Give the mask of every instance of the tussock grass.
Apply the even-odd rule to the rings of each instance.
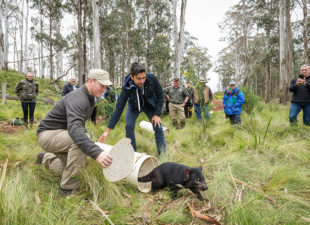
[[[36,128],[38,123],[31,129],[11,134],[0,132],[0,175],[5,158],[9,160],[5,181],[0,194],[0,224],[107,224],[89,202],[91,200],[108,213],[110,219],[116,224],[191,224],[205,224],[202,220],[192,218],[186,203],[193,202],[197,210],[210,205],[209,216],[223,215],[222,224],[306,224],[302,217],[310,218],[310,127],[302,125],[300,114],[298,126],[290,126],[288,120],[289,106],[284,106],[274,103],[266,104],[260,103],[260,108],[249,115],[242,114],[242,124],[235,126],[230,125],[223,112],[215,112],[207,125],[196,121],[195,117],[188,120],[185,129],[175,131],[168,116],[163,118],[163,124],[171,130],[166,136],[168,152],[159,158],[160,163],[171,161],[194,167],[199,166],[201,159],[205,159],[203,170],[209,189],[202,194],[208,201],[204,203],[199,201],[187,190],[181,190],[178,194],[178,199],[189,194],[183,201],[175,201],[170,208],[158,214],[164,205],[172,200],[169,190],[162,190],[154,195],[141,193],[126,181],[111,183],[105,180],[101,169],[94,160],[88,159],[87,166],[79,175],[81,185],[80,193],[66,198],[59,195],[59,175],[52,173],[40,165],[34,164],[36,154],[42,151],[36,142]],[[154,135],[136,126],[136,138],[138,150],[157,157],[157,153]],[[20,104],[14,101],[8,101],[6,105],[0,105],[0,121],[22,116]],[[110,134],[106,144],[114,145],[125,136],[125,119],[123,114],[121,121]],[[241,202],[234,202],[235,188],[229,170],[228,163],[234,177],[249,185],[252,189],[245,187]],[[93,141],[97,141],[107,125],[103,123],[96,126],[87,121],[86,127]],[[38,104],[35,113],[37,122],[44,117],[51,107]],[[144,114],[137,119],[137,125],[142,120],[149,121]],[[40,198],[41,203],[37,204],[36,195]],[[241,190],[241,184],[236,182],[237,188]]]

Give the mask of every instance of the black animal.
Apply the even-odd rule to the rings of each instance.
[[[208,188],[205,182],[204,176],[202,172],[202,168],[200,167],[196,168],[192,168],[187,166],[176,163],[171,162],[167,162],[162,164],[157,167],[151,172],[145,176],[137,178],[139,182],[152,182],[152,188],[151,190],[153,194],[157,189],[162,189],[168,186],[173,192],[172,198],[175,198],[180,187],[181,186],[188,188],[194,193],[195,193],[200,200],[204,200],[203,196],[201,195],[200,190],[204,191],[208,189]]]

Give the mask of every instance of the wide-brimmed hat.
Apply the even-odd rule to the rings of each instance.
[[[109,77],[109,73],[108,72],[101,69],[92,69],[89,71],[88,78],[91,78],[96,80],[102,85],[108,86],[114,84],[110,81]]]
[[[207,83],[207,82],[205,78],[200,78],[199,81],[199,83]]]
[[[103,169],[103,173],[106,179],[110,181],[110,182],[114,182],[123,179],[129,175],[130,173],[134,168],[134,150],[131,144],[131,140],[128,138],[122,138],[117,144],[113,146],[101,143],[96,142],[95,145],[96,144],[100,147],[106,152],[111,155],[112,159],[112,164],[108,167]]]

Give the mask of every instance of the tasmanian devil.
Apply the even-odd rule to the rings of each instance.
[[[205,182],[204,176],[202,172],[202,168],[200,167],[196,168],[192,168],[187,166],[176,163],[171,162],[167,162],[162,164],[157,167],[151,172],[145,176],[137,178],[139,182],[152,182],[152,193],[159,189],[164,189],[162,188],[169,187],[173,192],[173,196],[175,199],[177,192],[181,186],[188,188],[194,193],[195,193],[200,200],[204,200],[203,196],[201,195],[200,190],[204,191],[208,189],[208,188]]]

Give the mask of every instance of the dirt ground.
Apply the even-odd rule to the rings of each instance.
[[[223,102],[221,100],[213,99],[212,102],[216,107],[212,110],[215,111],[220,111],[224,110],[222,104],[223,106]]]
[[[10,134],[15,133],[26,129],[25,128],[24,126],[12,126],[7,122],[3,121],[0,121],[0,132],[1,132]]]

